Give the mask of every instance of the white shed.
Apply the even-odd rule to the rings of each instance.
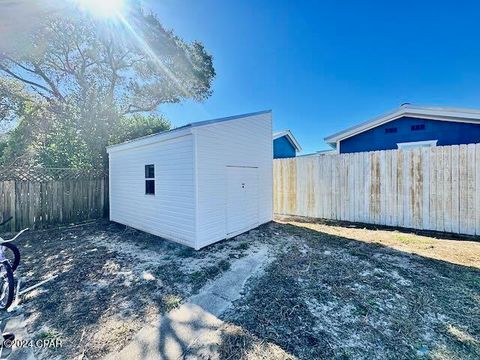
[[[270,110],[254,113],[194,123],[165,132],[144,137],[109,147],[110,215],[110,220],[198,249],[221,240],[235,236],[272,220],[273,208],[272,172],[273,162],[272,129],[272,114]]]

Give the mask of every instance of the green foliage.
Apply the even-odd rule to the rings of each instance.
[[[33,145],[38,158],[38,162],[47,167],[60,167],[83,168],[87,168],[91,167],[96,168],[102,166],[101,158],[101,154],[96,152],[93,146],[89,146],[88,139],[88,135],[76,127],[74,122],[65,120],[61,122],[54,122],[51,127],[50,131],[37,141]]]
[[[87,129],[76,123],[74,119],[62,118],[62,121],[47,121],[45,125],[49,128],[45,131],[36,131],[36,127],[40,122],[35,116],[41,116],[42,112],[34,112],[23,118],[15,128],[7,133],[4,139],[0,141],[0,166],[16,165],[21,164],[36,165],[40,164],[47,167],[92,168],[98,168],[103,166],[103,160],[102,155],[105,150],[97,144],[103,144],[103,141],[98,141]],[[152,114],[147,115],[135,114],[133,116],[120,118],[115,124],[114,131],[108,135],[107,144],[114,144],[171,129],[170,124],[164,117]]]
[[[65,10],[45,18],[30,36],[31,47],[26,48],[24,43],[16,49],[14,45],[0,53],[0,124],[16,124],[17,128],[9,132],[8,146],[2,145],[0,156],[3,163],[32,163],[56,167],[95,167],[107,165],[106,145],[169,129],[169,123],[161,117],[147,114],[156,111],[161,104],[182,102],[187,99],[202,101],[211,95],[211,86],[215,73],[211,57],[200,42],[187,43],[163,27],[156,16],[147,13],[134,1],[125,17],[127,23],[120,21],[114,25],[86,15],[66,5]]]
[[[8,139],[5,137],[0,137],[0,165],[2,162],[3,155],[8,147]]]
[[[26,157],[28,152],[28,144],[23,140],[27,137],[25,135],[26,129],[23,124],[19,124],[16,128],[8,133],[0,143],[0,166],[11,165],[15,165],[22,157]]]
[[[29,97],[24,88],[23,84],[20,83],[7,78],[0,78],[0,100],[0,131],[11,128],[18,116],[24,114],[28,108],[32,106],[32,101],[35,99]]]
[[[121,118],[118,124],[117,132],[110,138],[109,144],[115,144],[134,139],[139,137],[153,134],[168,130],[169,130],[171,126],[169,121],[162,116],[152,114],[146,115],[135,114],[131,117],[127,118]]]

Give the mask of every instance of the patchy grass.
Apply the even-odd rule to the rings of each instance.
[[[278,250],[276,260],[269,265],[262,275],[248,282],[246,293],[224,317],[242,330],[223,336],[227,345],[222,350],[225,359],[250,359],[251,352],[273,344],[281,348],[286,354],[270,357],[262,355],[258,358],[345,359],[425,358],[430,359],[480,359],[480,271],[474,266],[480,254],[480,244],[470,242],[441,240],[413,235],[405,235],[394,232],[346,228],[286,221],[275,226],[281,237],[293,236],[288,246]],[[426,244],[440,247],[437,252],[425,248]],[[426,252],[427,256],[412,255],[415,253]]]
[[[338,236],[371,244],[377,244],[389,247],[400,251],[418,255],[429,258],[445,261],[455,264],[473,267],[480,268],[480,242],[468,240],[453,240],[441,237],[437,238],[419,235],[412,233],[406,233],[393,230],[372,230],[353,227],[348,227],[329,225],[319,222],[320,223],[302,221],[295,219],[282,218],[280,222],[291,224],[301,228],[305,228],[331,235]]]
[[[23,297],[23,304],[28,332],[36,337],[46,336],[43,329],[48,328],[51,333],[59,334],[63,347],[54,353],[61,358],[98,358],[108,352],[122,348],[142,326],[156,320],[160,315],[177,307],[187,298],[195,293],[209,281],[229,269],[231,260],[245,255],[244,247],[237,249],[238,242],[234,240],[215,244],[203,250],[197,251],[114,223],[99,222],[77,227],[28,232],[17,242],[22,254],[21,271],[25,287],[35,284],[54,275],[58,277]],[[255,238],[246,233],[237,239],[253,247]],[[53,353],[40,349],[35,349],[37,358],[49,358]]]
[[[194,290],[196,292],[206,284],[208,280],[216,277],[220,274],[230,269],[230,262],[222,258],[217,264],[203,268],[190,274],[189,275],[188,283],[190,283]]]
[[[61,337],[61,333],[57,332],[58,331],[46,330],[41,330],[35,335],[34,340],[53,340],[60,339]]]
[[[439,239],[394,231],[362,229],[285,220],[269,224],[231,240],[220,242],[198,252],[144,233],[106,222],[100,222],[70,229],[31,232],[19,241],[23,257],[21,270],[29,286],[52,275],[59,277],[24,297],[24,308],[29,332],[36,337],[56,336],[62,339],[63,347],[54,352],[35,349],[38,358],[96,358],[125,346],[140,328],[179,306],[213,279],[228,271],[233,261],[260,247],[267,247],[273,259],[257,276],[248,281],[243,295],[222,317],[227,323],[221,330],[222,340],[218,351],[221,359],[383,359],[387,358],[430,359],[480,359],[480,243]]]
[[[163,305],[166,312],[170,311],[180,306],[182,299],[180,296],[172,295],[167,295],[162,298]]]
[[[260,339],[238,326],[229,324],[221,329],[222,339],[219,348],[219,359],[237,359],[260,360],[264,359],[273,360],[277,360],[294,359],[293,355],[289,354],[279,346]]]

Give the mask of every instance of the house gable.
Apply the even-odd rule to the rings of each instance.
[[[339,153],[345,153],[397,149],[399,143],[435,141],[438,146],[463,144],[476,143],[480,143],[480,123],[471,123],[452,121],[442,121],[416,117],[405,116],[387,122],[339,141]]]
[[[302,149],[300,145],[296,139],[293,135],[290,130],[284,130],[284,131],[273,133],[274,158],[286,158],[295,157],[297,152],[301,151]]]
[[[274,158],[286,158],[295,157],[296,155],[296,150],[292,143],[290,142],[286,136],[283,136],[273,140]]]
[[[326,142],[340,153],[391,149],[395,149],[398,142],[408,143],[418,141],[429,141],[437,139],[439,145],[465,144],[480,141],[477,135],[477,130],[480,123],[480,109],[470,109],[435,107],[425,107],[412,105],[407,103],[391,112],[368,121],[346,129],[325,138]],[[385,127],[397,120],[404,122],[429,122],[428,131],[420,131],[414,134],[411,132],[400,134],[399,130],[386,132]],[[402,140],[393,144],[393,139],[403,138]],[[436,137],[427,139],[425,134]],[[384,135],[391,135],[385,140]],[[472,132],[467,135],[461,132]],[[340,148],[343,143],[344,149]]]

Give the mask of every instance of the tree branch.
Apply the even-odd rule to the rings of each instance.
[[[127,109],[123,112],[122,111],[122,115],[132,114],[136,113],[145,112],[149,112],[154,110],[159,106],[162,101],[161,99],[158,99],[151,104],[146,106],[140,106],[132,104],[128,105]]]
[[[34,70],[29,68],[25,66],[19,62],[8,56],[3,54],[2,57],[6,58],[9,61],[13,63],[17,66],[29,72],[34,73],[36,72]]]
[[[9,75],[14,78],[22,82],[33,86],[43,90],[53,95],[55,95],[55,93],[50,89],[44,86],[33,81],[28,80],[14,73],[3,65],[1,63],[0,65],[0,70],[2,70]]]
[[[60,92],[57,87],[53,82],[43,71],[38,64],[34,63],[34,65],[35,73],[39,75],[50,87],[54,95],[62,100],[64,100],[63,96]]]

